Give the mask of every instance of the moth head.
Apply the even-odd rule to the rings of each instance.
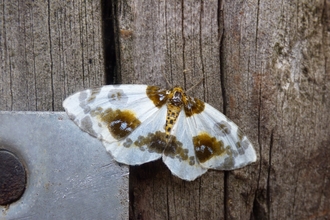
[[[181,106],[183,103],[183,99],[184,99],[186,95],[185,92],[182,87],[177,86],[175,87],[170,90],[169,90],[168,94],[168,98],[171,103],[172,104],[176,106]]]

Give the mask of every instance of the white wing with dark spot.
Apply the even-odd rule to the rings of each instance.
[[[67,98],[63,103],[64,108],[72,120],[83,130],[103,141],[104,146],[113,156],[116,161],[127,164],[132,165],[142,164],[160,158],[162,154],[162,150],[158,149],[149,149],[148,142],[149,138],[157,139],[157,136],[151,136],[158,131],[163,133],[166,116],[166,105],[160,108],[156,107],[146,94],[147,85],[110,85],[97,89],[90,89],[79,92]]]
[[[188,123],[187,119],[183,110],[182,110],[172,131],[173,136],[175,136],[178,142],[182,143],[182,149],[176,149],[175,153],[170,154],[164,153],[163,156],[163,161],[169,168],[173,174],[181,178],[186,180],[191,181],[195,179],[205,173],[207,169],[202,167],[199,163],[196,157],[193,144],[191,130]]]
[[[187,123],[191,133],[196,154],[199,161],[202,167],[207,168],[223,170],[231,170],[240,168],[256,161],[256,154],[254,148],[249,140],[238,127],[235,123],[230,120],[220,112],[206,103],[204,111],[187,118]]]
[[[96,89],[90,89],[76,93],[66,99],[63,103],[64,108],[71,119],[84,131],[101,140],[106,148],[118,162],[130,165],[138,165],[161,158],[173,174],[185,180],[191,181],[202,175],[209,169],[228,170],[237,169],[256,161],[256,153],[250,141],[233,122],[213,107],[199,100],[186,96],[181,87],[176,87],[171,90],[163,90],[155,86],[139,85],[111,85]],[[165,133],[165,124],[167,125]]]

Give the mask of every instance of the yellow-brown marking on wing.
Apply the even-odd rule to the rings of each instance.
[[[196,156],[201,163],[203,163],[215,156],[218,156],[226,152],[224,145],[224,144],[221,140],[217,141],[215,137],[211,137],[210,135],[205,132],[203,132],[198,135],[194,137],[193,138],[193,143],[196,155]]]
[[[150,133],[145,136],[139,136],[137,140],[134,143],[135,146],[140,147],[140,149],[144,149],[141,147],[146,146],[150,152],[154,152],[161,153],[163,152],[165,148],[167,143],[166,142],[165,133],[163,132],[157,131],[154,133]]]
[[[112,135],[114,138],[118,139],[118,140],[123,138],[126,137],[138,127],[141,123],[135,116],[134,112],[133,112],[129,110],[121,110],[117,109],[117,110],[108,109],[103,112],[100,115],[101,120],[106,123],[109,131]]]
[[[188,158],[188,149],[184,149],[181,142],[177,140],[175,136],[172,135],[168,136],[164,132],[158,131],[154,133],[149,133],[148,135],[144,136],[139,136],[137,140],[134,143],[135,146],[140,147],[141,150],[144,150],[143,146],[147,146],[147,148],[149,152],[164,153],[164,155],[174,158],[175,157],[180,159],[181,160],[190,160],[189,163],[194,163],[194,158]]]
[[[184,161],[192,158],[188,158],[188,156],[189,150],[184,148],[182,143],[176,139],[176,137],[172,135],[171,134],[167,140],[167,145],[165,150],[164,151],[164,155],[173,158],[177,158]],[[191,162],[191,160],[189,164],[192,165]]]
[[[195,114],[198,114],[202,112],[205,108],[205,103],[202,101],[196,98],[193,98],[188,96],[184,96],[183,100],[184,106],[184,110],[187,117],[189,117]]]
[[[167,101],[168,96],[167,98],[166,90],[160,88],[156,86],[148,86],[146,90],[146,93],[149,98],[154,104],[155,106],[159,108],[163,106]]]

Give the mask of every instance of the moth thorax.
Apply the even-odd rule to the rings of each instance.
[[[171,104],[173,104],[175,106],[182,106],[182,93],[177,91],[175,91],[173,96],[170,100]]]

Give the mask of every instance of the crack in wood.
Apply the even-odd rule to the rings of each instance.
[[[271,199],[270,179],[271,171],[272,152],[273,144],[274,129],[273,131],[272,129],[270,139],[269,159],[267,181],[267,205],[268,219],[270,219],[270,215]]]

